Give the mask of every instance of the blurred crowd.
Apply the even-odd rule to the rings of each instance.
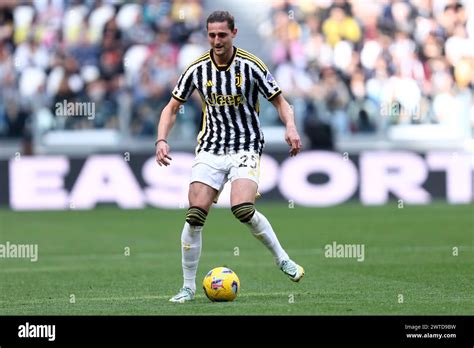
[[[150,0],[134,2],[114,1],[35,0],[27,2],[13,1],[0,1],[0,137],[13,137],[30,136],[34,126],[42,132],[52,129],[79,129],[102,128],[121,129],[133,135],[152,136],[156,131],[156,125],[162,105],[168,101],[180,71],[206,49],[206,39],[204,29],[203,7],[200,0]],[[94,117],[63,117],[57,107],[65,103],[94,103]],[[191,107],[183,122],[198,123],[198,117],[191,112],[196,108]],[[187,127],[193,130],[194,123]]]
[[[337,137],[355,133],[384,133],[390,125],[409,124],[445,124],[447,130],[471,132],[471,128],[474,124],[474,19],[468,15],[474,4],[452,0],[375,0],[348,1],[273,1],[271,18],[259,26],[259,34],[270,42],[269,48],[276,79],[303,116],[301,123],[315,146],[330,146],[330,134]]]
[[[331,147],[332,138],[358,134],[383,134],[391,125],[408,124],[443,124],[452,129],[470,129],[474,122],[474,21],[469,14],[474,4],[452,0],[364,0],[351,2],[335,0],[271,0],[268,18],[257,25],[261,51],[254,54],[265,56],[275,78],[296,110],[298,125],[303,128],[315,147]],[[205,18],[202,0],[83,1],[69,0],[2,0],[0,7],[0,137],[28,137],[33,130],[106,128],[118,129],[135,136],[153,136],[161,109],[171,96],[170,92],[183,69],[208,48],[205,32]],[[193,136],[200,120],[201,107],[198,98],[189,101],[178,122],[183,134]],[[64,101],[94,103],[95,117],[62,117],[57,106]]]

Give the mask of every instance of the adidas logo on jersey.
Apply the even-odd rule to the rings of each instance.
[[[213,85],[212,81],[210,80],[208,80],[206,85],[208,86],[206,87],[212,87]]]

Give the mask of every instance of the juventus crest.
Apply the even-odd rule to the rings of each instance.
[[[239,74],[238,72],[235,76],[235,81],[236,87],[241,87],[242,84],[242,80],[240,72]]]

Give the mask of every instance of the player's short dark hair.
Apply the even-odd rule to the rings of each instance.
[[[235,24],[234,17],[227,11],[214,11],[208,16],[206,24],[206,29],[208,29],[208,25],[209,23],[222,22],[227,22],[228,24],[228,28],[232,31],[234,30]]]

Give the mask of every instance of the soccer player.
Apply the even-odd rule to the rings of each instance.
[[[285,140],[290,147],[289,154],[294,157],[302,149],[301,141],[295,125],[292,109],[282,95],[279,87],[266,66],[260,59],[248,52],[232,45],[237,33],[232,15],[225,11],[215,11],[207,19],[207,34],[211,49],[188,66],[179,79],[172,93],[172,98],[162,112],[158,127],[158,137],[156,141],[156,160],[161,167],[171,165],[170,148],[166,140],[175,120],[178,109],[190,96],[195,89],[199,92],[203,103],[202,126],[197,138],[198,142],[189,188],[189,206],[181,236],[182,264],[184,283],[180,291],[169,300],[173,302],[183,303],[194,299],[196,288],[195,279],[201,252],[201,235],[205,221],[212,203],[217,201],[218,196],[227,180],[231,181],[231,209],[236,218],[248,227],[253,235],[263,243],[273,255],[276,264],[293,281],[297,282],[304,276],[304,268],[291,260],[280,244],[271,225],[265,216],[256,210],[254,205],[259,181],[259,164],[264,142],[258,115],[259,111],[258,92],[273,104],[286,128]]]

